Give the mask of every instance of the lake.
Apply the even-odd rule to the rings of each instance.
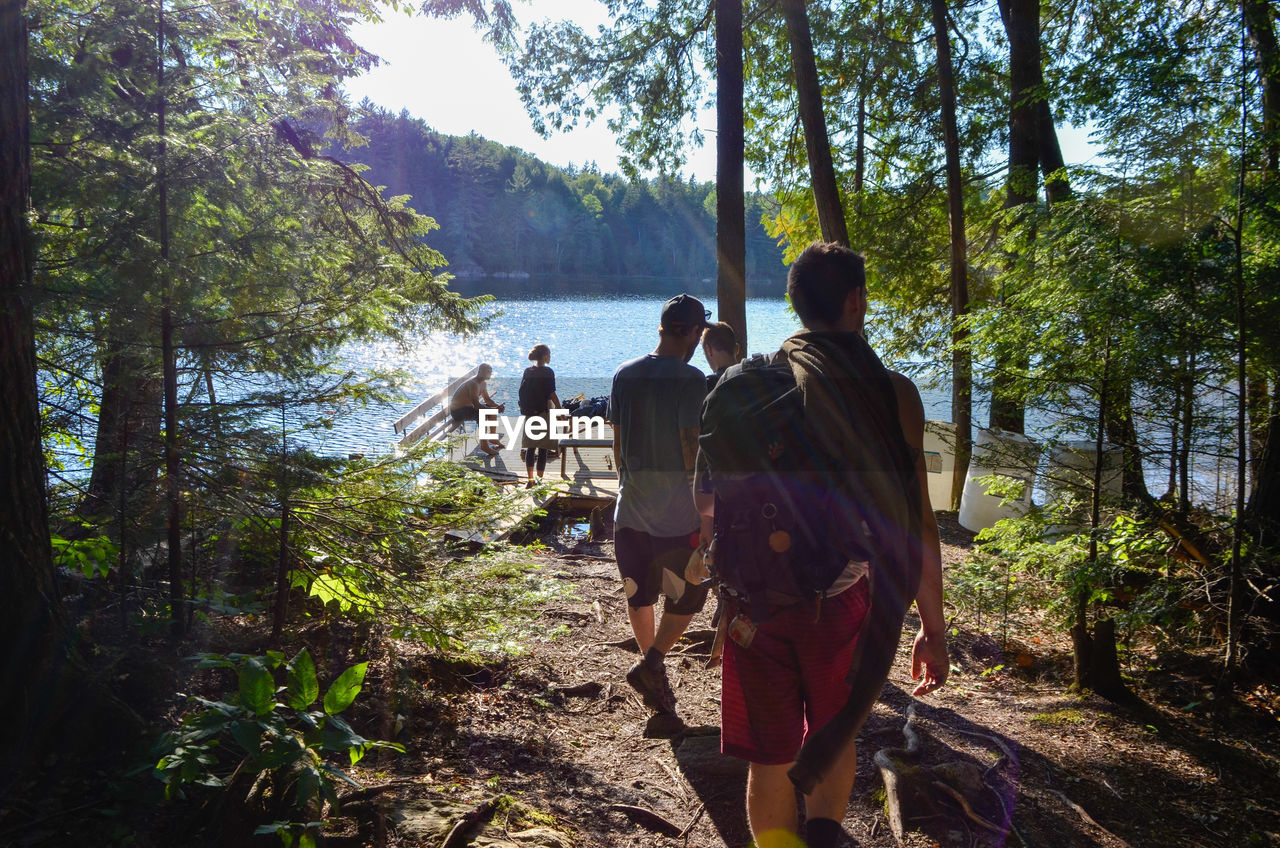
[[[398,439],[391,424],[421,401],[483,361],[495,367],[489,388],[494,399],[514,407],[529,348],[540,341],[550,346],[559,395],[563,400],[582,392],[587,398],[608,394],[613,371],[620,363],[654,350],[661,305],[673,295],[686,291],[700,298],[716,317],[715,281],[663,280],[484,279],[454,281],[453,287],[466,296],[490,294],[497,298],[489,307],[496,316],[487,329],[467,339],[438,332],[413,341],[405,349],[388,342],[352,345],[343,353],[347,366],[355,371],[376,367],[405,369],[413,375],[402,404],[352,410],[337,420],[333,430],[298,434],[324,454],[377,453],[392,449]],[[801,326],[783,298],[784,283],[781,279],[752,291],[747,303],[749,353],[772,352]],[[1200,502],[1222,503],[1229,497],[1230,483],[1210,458],[1201,456],[1195,462],[1193,480]],[[927,418],[951,421],[950,385],[944,375],[932,388],[918,380]],[[1159,452],[1147,455],[1144,465],[1149,486],[1160,487],[1168,474]],[[1027,423],[1030,435],[1043,440],[1054,423],[1041,411],[1029,410]],[[985,425],[988,414],[987,397],[975,392],[973,418],[975,425]],[[1139,422],[1150,450],[1165,441],[1165,434]],[[699,348],[690,363],[705,371],[710,370]],[[1058,438],[1085,439],[1087,432],[1057,432]],[[874,304],[868,321],[874,325]],[[1044,496],[1037,485],[1036,500]]]
[[[492,397],[513,407],[529,350],[540,341],[550,346],[559,395],[563,400],[582,392],[587,398],[608,394],[613,370],[625,361],[654,350],[661,307],[670,296],[686,291],[700,298],[716,318],[717,306],[713,283],[699,285],[689,281],[627,281],[627,292],[601,282],[585,285],[579,281],[466,280],[454,286],[465,295],[493,294],[499,299],[490,306],[498,314],[487,329],[467,339],[450,334],[431,334],[414,341],[405,351],[392,343],[372,343],[349,346],[344,357],[352,370],[399,366],[414,375],[405,402],[393,408],[372,408],[351,411],[322,436],[317,447],[332,453],[385,451],[395,442],[391,424],[421,401],[483,361],[492,364],[495,373],[489,384]],[[783,298],[781,282],[776,297],[749,297],[746,310],[749,353],[772,352],[801,326]],[[927,416],[950,421],[949,389],[923,392]],[[706,372],[710,370],[699,348],[690,363]]]

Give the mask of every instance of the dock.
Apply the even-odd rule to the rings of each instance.
[[[555,509],[570,511],[587,511],[599,508],[612,509],[618,494],[618,478],[613,462],[611,438],[602,440],[563,440],[558,457],[548,459],[542,482],[549,485],[552,491],[537,498],[533,490],[520,489],[520,505],[489,528],[451,530],[446,535],[456,541],[472,544],[484,544],[504,540],[536,510]],[[488,477],[498,486],[524,487],[527,472],[518,447],[507,444],[497,455],[490,456],[479,450],[475,434],[468,434],[451,444],[450,458]]]
[[[612,428],[606,424],[602,437],[560,440],[558,453],[548,457],[542,482],[551,488],[551,493],[536,497],[533,490],[522,490],[516,508],[488,528],[461,528],[449,531],[446,535],[457,541],[474,544],[483,544],[506,539],[514,529],[538,509],[550,509],[581,511],[613,506],[618,495],[619,481],[612,452]],[[526,466],[521,456],[519,438],[510,441],[502,428],[504,448],[493,457],[480,450],[475,424],[468,424],[461,430],[453,430],[448,411],[448,399],[464,381],[475,375],[474,370],[452,381],[445,389],[422,402],[393,425],[395,432],[403,435],[400,445],[409,445],[424,439],[449,444],[448,458],[486,476],[497,486],[523,487],[527,478]],[[523,431],[523,417],[514,416],[519,430]]]

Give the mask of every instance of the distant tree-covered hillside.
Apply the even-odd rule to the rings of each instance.
[[[344,159],[369,165],[368,179],[392,195],[410,194],[413,208],[436,219],[441,229],[428,242],[448,258],[453,273],[462,275],[511,273],[712,278],[716,277],[714,184],[663,178],[636,182],[589,167],[579,171],[559,169],[513,147],[507,147],[474,134],[462,137],[441,134],[404,112],[394,115],[365,102],[355,128],[370,141],[367,147],[338,151]],[[785,276],[782,251],[760,224],[768,199],[756,194],[747,198],[747,268],[749,285],[754,289],[765,283],[773,289]]]

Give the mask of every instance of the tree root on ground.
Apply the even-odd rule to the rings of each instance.
[[[1124,848],[1128,848],[1128,843],[1101,825],[1089,815],[1089,813],[1082,807],[1060,791],[1051,789],[1050,792],[1061,800],[1069,807],[1078,814],[1085,823],[1108,835]]]
[[[645,807],[623,804],[612,804],[607,808],[612,812],[621,812],[637,824],[650,830],[669,836],[675,837],[680,835],[684,830],[659,814]]]
[[[929,766],[916,763],[921,745],[915,725],[917,715],[914,703],[909,707],[902,731],[907,744],[898,748],[883,748],[875,754],[874,760],[885,787],[885,816],[897,841],[903,842],[908,831],[919,828],[935,836],[953,828],[946,820],[956,820],[955,807],[965,821],[1001,837],[1013,832],[1021,843],[1021,836],[1012,825],[1012,815],[995,789],[986,784],[983,769],[971,761],[956,759]],[[1004,763],[1015,762],[1013,752],[998,738],[962,730],[965,734],[988,739],[1002,750]],[[978,810],[989,805],[999,809],[1002,822],[992,821]],[[943,799],[948,801],[945,807],[938,802]]]

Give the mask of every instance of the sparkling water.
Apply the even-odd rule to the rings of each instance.
[[[426,398],[441,391],[451,381],[485,361],[494,367],[489,386],[491,398],[515,411],[518,389],[530,349],[539,342],[549,345],[558,394],[562,401],[581,393],[587,398],[608,395],[613,371],[624,361],[652,352],[658,341],[657,331],[662,305],[670,297],[687,290],[700,298],[716,320],[717,298],[682,280],[665,284],[647,280],[643,293],[592,290],[570,294],[551,288],[533,292],[529,280],[516,287],[505,281],[466,284],[463,293],[490,293],[499,284],[498,300],[489,305],[495,316],[486,330],[468,338],[441,333],[424,336],[404,350],[390,342],[351,345],[344,354],[350,369],[401,367],[414,375],[403,403],[392,408],[353,410],[317,439],[325,452],[377,452],[387,449],[398,437],[392,433],[392,423]],[[801,326],[782,296],[780,284],[778,296],[748,298],[746,310],[749,353],[774,351]],[[950,395],[937,391],[925,391],[926,415],[950,421]],[[699,347],[690,363],[707,373],[711,370]]]

